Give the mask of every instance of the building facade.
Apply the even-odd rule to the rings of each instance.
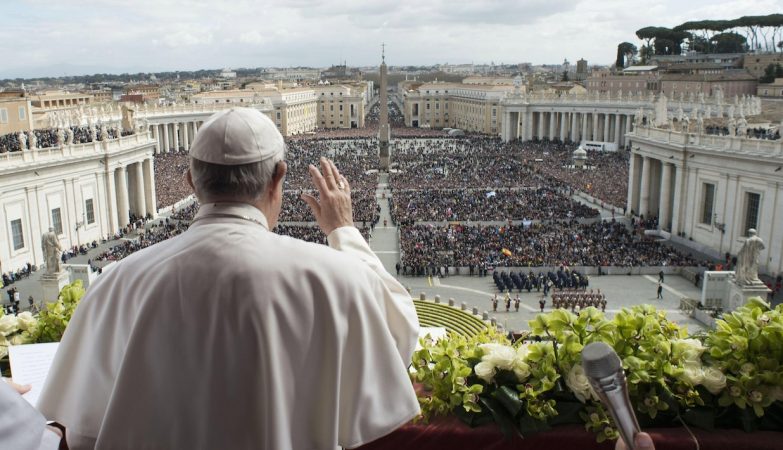
[[[365,117],[365,98],[363,90],[358,86],[354,87],[338,84],[336,85],[322,85],[314,86],[317,99],[317,126],[324,129],[335,128],[363,128]]]
[[[17,133],[21,131],[30,131],[33,127],[32,108],[30,100],[23,91],[15,92],[0,92],[0,135],[11,133]]]
[[[68,248],[101,240],[128,224],[131,216],[157,216],[155,193],[153,153],[154,143],[147,131],[117,139],[81,144],[0,154],[0,252],[3,271],[15,270],[29,263],[40,267],[44,262],[40,241],[41,235],[51,227],[55,230],[63,247]]]
[[[630,164],[627,210],[648,217],[658,217],[660,231],[674,241],[722,259],[726,253],[736,255],[741,248],[750,228],[755,228],[766,245],[759,258],[760,270],[774,276],[783,273],[783,170],[783,143],[779,140],[774,141],[725,136],[704,135],[698,132],[688,133],[644,126],[637,127],[629,137],[632,150]]]
[[[760,53],[758,54],[748,54],[744,55],[743,63],[743,67],[757,79],[763,77],[766,69],[770,64],[775,65],[779,64],[783,66],[783,53]]]
[[[502,112],[500,101],[515,89],[511,84],[470,84],[435,82],[422,84],[402,93],[403,99],[403,113],[406,127],[439,128],[458,128],[468,132],[475,132],[489,134],[499,134]]]
[[[765,84],[759,84],[757,87],[757,96],[761,97],[776,98],[783,98],[783,78],[776,78],[773,83]]]

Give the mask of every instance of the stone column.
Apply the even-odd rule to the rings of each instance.
[[[125,227],[129,222],[129,196],[127,179],[126,166],[122,166],[116,170],[115,175],[117,182],[118,212],[119,228]]]
[[[143,166],[143,181],[145,193],[145,200],[147,213],[151,215],[153,219],[157,217],[156,192],[154,177],[154,163],[152,158],[144,159]]]
[[[631,133],[632,129],[633,120],[634,116],[632,115],[627,115],[626,117],[625,130],[625,134]],[[623,136],[623,146],[628,145],[628,142],[627,137]]]
[[[189,144],[190,140],[189,133],[189,122],[182,123],[183,127],[182,131],[183,139],[183,143],[184,149],[185,151],[189,151]]]
[[[672,213],[672,222],[671,233],[674,235],[678,235],[682,230],[680,223],[681,219],[681,210],[683,202],[682,195],[682,185],[683,183],[682,168],[678,166],[674,166],[675,176],[674,193]]]
[[[615,145],[619,148],[621,144],[620,145],[621,137],[621,119],[622,115],[617,114],[613,116],[614,120],[614,141]]]
[[[174,152],[178,152],[179,150],[180,145],[179,134],[179,128],[180,128],[178,123],[174,123],[172,124],[173,130],[173,132],[172,132],[174,140]]]
[[[547,113],[548,117],[549,115],[549,133],[548,137],[551,141],[552,140],[556,137],[555,135],[556,131],[557,119],[557,113],[553,112]]]
[[[135,193],[134,197],[135,201],[135,206],[134,208],[137,216],[142,217],[146,217],[147,211],[145,201],[145,190],[142,163],[138,162],[133,164],[133,169],[135,172],[134,182],[135,186]]]
[[[584,113],[581,113],[582,119],[582,129],[580,135],[580,141],[583,140],[589,140],[587,134],[588,118],[588,114]]]
[[[671,178],[673,165],[670,163],[662,163],[661,188],[661,198],[659,204],[659,230],[670,229],[669,224],[671,217]]]
[[[164,145],[162,151],[165,153],[169,153],[170,151],[169,128],[169,124],[162,124],[163,130],[163,141]]]
[[[571,127],[569,135],[571,141],[574,142],[578,142],[578,134],[577,117],[577,113],[573,112],[570,113],[571,117]]]
[[[119,230],[117,193],[115,172],[112,171],[106,174],[107,196],[107,203],[109,207],[108,215],[109,219],[109,229],[112,234]]]
[[[646,219],[649,217],[649,213],[648,209],[649,203],[650,179],[651,165],[650,158],[646,156],[642,156],[642,165],[641,178],[639,215],[644,215]]]
[[[160,153],[160,147],[158,138],[157,127],[153,125],[150,128],[151,133],[151,137],[155,140],[154,153]]]
[[[543,139],[544,133],[544,113],[542,112],[537,112],[539,113],[534,113],[536,114],[538,118],[537,129],[537,136],[536,136],[539,140]]]
[[[560,121],[560,126],[559,137],[562,142],[566,141],[567,139],[566,132],[567,134],[567,113],[559,113]]]
[[[590,138],[590,140],[594,141],[598,140],[599,126],[598,113],[593,113],[592,116],[592,135]]]
[[[636,174],[637,163],[636,161],[638,157],[635,153],[631,153],[630,157],[629,178],[627,195],[626,210],[629,214],[631,210],[636,211],[636,204],[638,200],[639,192],[639,180]]]

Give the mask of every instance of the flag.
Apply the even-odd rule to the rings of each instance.
[[[508,249],[507,248],[503,248],[500,252],[508,257],[510,257],[512,256],[512,252]]]

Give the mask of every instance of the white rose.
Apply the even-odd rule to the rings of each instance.
[[[687,362],[693,362],[700,361],[701,356],[705,349],[701,341],[694,339],[678,339],[673,341],[672,346],[672,351],[675,357],[683,360]]]
[[[680,379],[693,387],[703,382],[704,376],[702,368],[700,364],[689,363],[684,366],[683,374],[682,372]]]
[[[29,331],[35,328],[37,324],[37,320],[28,310],[17,315],[17,319],[19,328],[23,331]]]
[[[702,383],[707,390],[714,395],[716,395],[724,389],[726,385],[726,377],[721,370],[715,367],[707,367],[703,369],[703,378]]]
[[[475,374],[484,381],[488,383],[491,382],[495,372],[495,366],[488,362],[482,361],[477,364],[473,369]]]
[[[7,336],[18,331],[19,327],[18,321],[16,317],[11,315],[5,315],[0,318],[0,335]]]
[[[566,384],[576,396],[579,401],[583,403],[590,399],[599,400],[589,383],[589,381],[585,374],[581,364],[574,364],[570,370],[566,378]]]
[[[484,352],[482,359],[483,362],[488,362],[499,369],[506,370],[512,370],[516,356],[516,352],[513,347],[496,344],[484,344],[480,346]]]

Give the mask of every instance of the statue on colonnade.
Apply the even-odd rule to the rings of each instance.
[[[34,132],[34,130],[30,130],[28,133],[29,148],[32,150],[37,149],[37,138]]]
[[[748,237],[745,241],[737,256],[737,263],[735,271],[735,279],[738,285],[751,285],[760,282],[758,275],[758,259],[761,252],[765,247],[762,239],[758,237],[755,229],[748,229]]]
[[[41,243],[46,265],[46,273],[47,275],[59,273],[61,271],[60,260],[60,256],[62,248],[57,235],[54,231],[54,228],[50,227],[47,232],[42,235],[41,239]]]

